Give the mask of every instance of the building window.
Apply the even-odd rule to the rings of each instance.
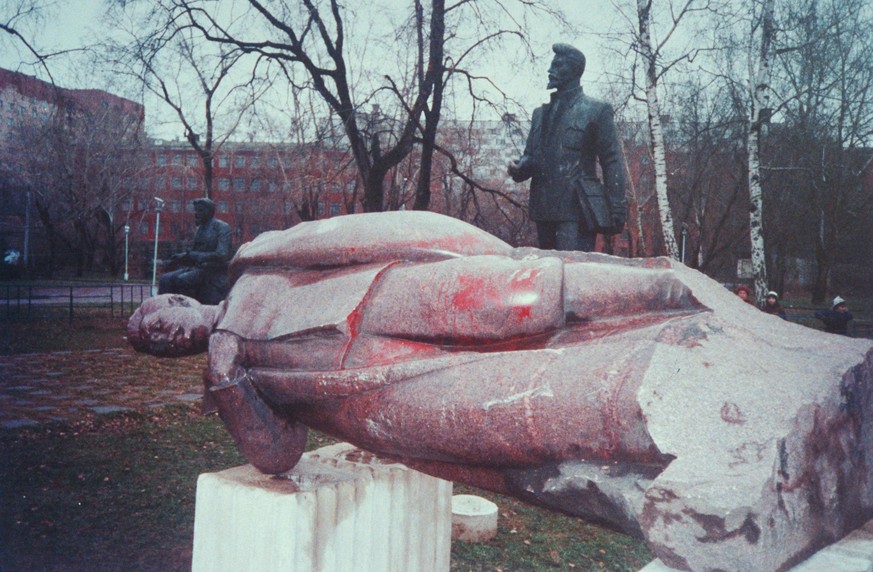
[[[325,212],[325,205],[323,201],[319,200],[316,205],[316,212],[317,216],[324,216]]]
[[[192,167],[196,167],[199,165],[200,161],[198,156],[193,154],[189,154],[187,158],[187,162],[188,166]]]
[[[193,176],[189,176],[188,178],[187,176],[187,188],[192,190],[197,188],[197,178]]]
[[[223,155],[218,158],[218,166],[221,168],[227,168],[229,165],[229,161],[227,156]]]
[[[245,206],[244,203],[235,203],[234,208],[236,214],[244,214],[245,210]]]
[[[177,176],[173,176],[171,180],[172,189],[177,190],[182,189],[183,185],[182,181],[182,177]]]
[[[157,165],[162,166],[167,164],[167,157],[164,153],[159,153],[157,156]]]
[[[256,168],[260,166],[260,158],[257,156],[252,156],[249,160],[249,166],[252,168]]]
[[[142,235],[148,235],[149,231],[149,225],[148,221],[141,221],[139,225],[139,233]]]
[[[180,154],[174,154],[173,157],[173,164],[176,165],[182,165],[183,163],[183,156]]]
[[[267,187],[267,191],[271,193],[276,192],[277,188],[277,183],[274,181],[269,181]]]
[[[226,214],[228,211],[228,205],[227,201],[218,201],[216,204],[216,209],[218,213]]]
[[[219,178],[218,185],[219,190],[224,191],[228,191],[230,188],[230,179],[226,177]]]
[[[182,204],[180,200],[171,200],[170,203],[170,211],[174,213],[178,213],[181,212],[182,208]]]
[[[234,158],[234,167],[237,168],[242,168],[246,166],[246,159],[244,155],[236,155]]]
[[[245,190],[245,179],[241,177],[235,177],[233,183],[233,190],[240,192]]]
[[[278,158],[276,157],[270,157],[269,161],[268,163],[270,168],[278,168],[279,164]]]
[[[163,176],[159,176],[155,178],[155,189],[158,190],[164,190],[166,187],[166,178]]]
[[[251,188],[250,190],[254,192],[259,192],[261,189],[261,183],[260,179],[253,179],[251,183]]]
[[[336,202],[331,202],[330,205],[330,215],[331,217],[340,215],[340,203]]]

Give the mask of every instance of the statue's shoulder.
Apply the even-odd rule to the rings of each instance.
[[[507,254],[513,250],[508,244],[488,233],[461,220],[428,211],[395,211],[391,212],[354,214],[301,223],[286,230],[265,232],[252,241],[241,246],[231,263],[231,278],[235,279],[248,268],[256,267],[317,268],[347,266],[389,261],[430,261],[481,254]]]

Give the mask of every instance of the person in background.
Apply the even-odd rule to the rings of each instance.
[[[754,304],[753,297],[750,287],[743,284],[739,284],[735,289],[735,293],[744,301],[750,304]]]
[[[769,314],[776,315],[783,319],[787,319],[787,315],[778,300],[778,294],[774,291],[769,291],[766,296],[765,303],[761,306],[761,310]]]
[[[846,300],[837,295],[833,300],[831,310],[826,310],[816,311],[814,315],[817,319],[821,320],[824,324],[826,332],[848,336],[848,324],[853,319],[853,315],[849,312]]]

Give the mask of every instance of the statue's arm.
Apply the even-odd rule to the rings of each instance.
[[[627,215],[627,203],[625,191],[625,167],[620,142],[614,122],[614,113],[611,105],[605,104],[598,117],[597,140],[597,152],[604,179],[604,186],[609,198],[612,209],[612,216],[618,227],[623,225]]]
[[[244,456],[257,468],[264,473],[273,474],[290,470],[297,462],[305,449],[307,430],[305,426],[276,412],[258,393],[247,369],[246,346],[248,342],[235,334],[219,330],[210,337],[208,368],[204,379],[209,398],[217,407],[219,414]]]
[[[538,108],[533,115],[531,129],[528,136],[524,152],[518,160],[510,162],[507,171],[515,182],[522,182],[532,177],[536,169],[536,162],[535,158],[537,146],[540,144],[540,133],[542,121],[542,108]]]

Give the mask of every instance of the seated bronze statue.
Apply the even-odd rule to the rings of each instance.
[[[214,217],[215,205],[211,199],[201,198],[193,201],[195,223],[197,227],[190,250],[174,254],[165,264],[165,273],[160,277],[158,293],[163,294],[175,293],[185,295],[207,304],[216,304],[225,298],[229,289],[227,278],[227,266],[232,254],[231,245],[231,230],[228,224]]]
[[[301,224],[286,231],[266,233],[241,248],[230,264],[231,293],[220,305],[208,306],[175,294],[147,299],[129,321],[128,338],[135,349],[161,356],[187,355],[208,350],[207,403],[216,408],[247,459],[264,473],[280,473],[293,467],[303,451],[309,426],[433,475],[512,495],[641,536],[664,561],[677,567],[696,570],[717,544],[728,553],[744,548],[753,569],[772,569],[823,542],[832,533],[803,533],[804,546],[775,542],[785,520],[772,520],[784,507],[810,504],[792,489],[816,456],[791,439],[834,439],[827,427],[844,423],[847,414],[866,427],[868,412],[833,409],[837,420],[810,425],[793,404],[807,391],[826,393],[818,370],[807,362],[792,363],[787,355],[799,349],[822,367],[846,372],[863,360],[868,347],[822,343],[819,334],[751,310],[714,281],[665,259],[623,259],[592,253],[516,249],[464,222],[423,211],[355,215]],[[767,363],[757,366],[755,347],[763,343],[745,328],[793,336],[785,347],[766,347]],[[851,438],[827,454],[850,456],[873,447],[870,436],[846,429]],[[769,406],[760,394],[766,386],[777,387],[782,410],[772,419],[762,418]],[[873,501],[866,493],[838,501],[856,503],[853,514],[869,514]],[[713,499],[722,494],[742,499],[727,517]],[[852,482],[871,481],[859,466],[842,472]],[[839,505],[834,532],[855,523]]]

